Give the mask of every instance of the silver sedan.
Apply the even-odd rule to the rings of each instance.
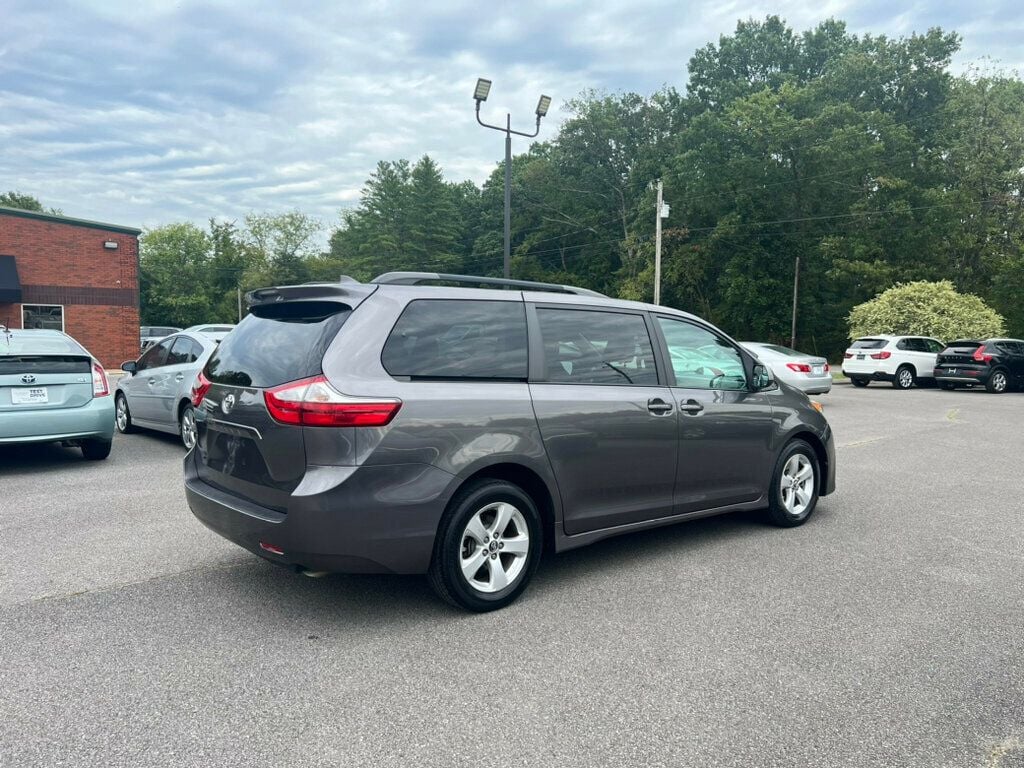
[[[183,444],[190,450],[195,443],[195,419],[191,398],[192,385],[219,342],[204,333],[181,332],[168,337],[151,347],[136,360],[122,364],[125,375],[117,382],[115,396],[115,421],[118,432],[129,433],[141,427],[180,435]]]
[[[779,345],[756,342],[740,342],[744,347],[771,369],[776,378],[810,395],[827,393],[831,390],[833,381],[826,358],[807,354]]]

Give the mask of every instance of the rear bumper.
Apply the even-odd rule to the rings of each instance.
[[[937,382],[960,384],[968,385],[966,384],[984,385],[988,380],[992,370],[985,368],[973,368],[965,366],[955,366],[956,373],[951,373],[948,369],[936,368],[933,373]]]
[[[803,392],[808,395],[823,394],[830,392],[834,381],[830,375],[823,377],[786,379],[786,383]]]
[[[199,477],[194,449],[184,459],[186,499],[193,513],[204,525],[232,542],[276,564],[299,569],[345,573],[424,573],[429,566],[437,527],[449,498],[454,477],[438,468],[423,464],[355,467],[343,482],[313,495],[290,496],[286,513],[268,509],[216,488]],[[261,547],[261,542],[284,552],[280,555]]]
[[[58,441],[92,439],[112,441],[114,431],[114,400],[112,396],[94,398],[84,405],[78,407],[43,410],[36,409],[23,411],[9,410],[0,414],[0,443],[54,442]]]

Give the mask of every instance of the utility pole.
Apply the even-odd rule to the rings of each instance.
[[[797,306],[800,259],[798,255],[795,259],[795,265],[793,291],[792,310],[791,337],[791,348],[796,349],[796,334]]]
[[[240,286],[236,288],[237,294],[238,319],[238,323],[242,321],[242,296]]]
[[[479,78],[473,95],[476,102],[476,120],[483,127],[501,131],[506,134],[505,149],[504,206],[504,269],[503,274],[506,279],[510,277],[510,259],[511,244],[510,221],[512,155],[511,150],[511,136],[514,134],[528,138],[535,138],[539,133],[541,119],[547,114],[551,103],[551,98],[545,95],[541,96],[535,111],[536,119],[535,129],[533,133],[527,133],[511,129],[511,117],[509,112],[506,116],[506,126],[492,125],[481,120],[480,113],[481,103],[487,99],[491,85],[491,81],[484,78]]]
[[[661,263],[662,219],[668,217],[668,206],[663,203],[663,183],[660,178],[657,182],[656,223],[655,265],[654,305],[660,305]]]

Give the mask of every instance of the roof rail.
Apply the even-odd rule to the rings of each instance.
[[[607,298],[605,294],[579,287],[541,282],[441,273],[415,272],[390,272],[378,276],[370,282],[377,284],[390,285],[416,285],[434,283],[454,283],[465,286],[504,288],[571,294]]]

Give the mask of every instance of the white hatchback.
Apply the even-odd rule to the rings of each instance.
[[[889,381],[898,389],[908,389],[924,380],[933,381],[937,354],[945,348],[945,344],[933,338],[918,336],[894,336],[882,334],[855,339],[843,355],[842,371],[856,387],[865,387],[872,381]]]

